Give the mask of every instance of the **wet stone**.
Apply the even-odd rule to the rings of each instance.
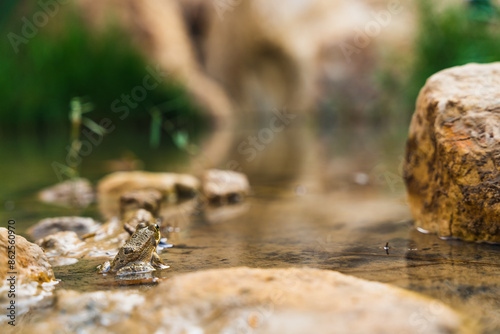
[[[60,232],[46,236],[46,237],[36,241],[37,244],[44,249],[48,256],[70,255],[68,254],[76,255],[78,251],[84,244],[80,239],[76,233],[72,231],[63,231],[65,232]]]
[[[145,189],[143,190],[137,190],[123,194],[120,198],[120,210],[122,218],[126,212],[133,210],[142,209],[148,210],[154,217],[158,216],[163,196],[160,192],[154,189]]]
[[[138,171],[131,172],[116,172],[108,175],[101,180],[98,184],[99,209],[106,218],[120,215],[120,197],[133,191],[142,190],[155,190],[161,193],[168,201],[175,202],[178,198],[187,193],[197,193],[199,186],[199,180],[193,176],[186,174],[164,173],[158,173]]]
[[[87,179],[79,178],[72,180],[68,180],[57,184],[51,187],[46,188],[39,192],[38,196],[40,200],[44,202],[62,206],[79,207],[85,208],[94,201],[95,197],[93,188],[90,182]]]
[[[41,322],[32,324],[29,329],[33,332],[56,332],[61,331],[110,333],[114,332],[217,333],[307,333],[423,333],[476,333],[475,327],[460,314],[441,303],[389,285],[363,280],[331,271],[314,269],[255,269],[240,267],[238,268],[208,270],[176,276],[151,288],[146,294],[139,294],[133,291],[103,291],[88,293],[79,293],[72,291],[59,291],[55,306]]]
[[[9,238],[9,234],[8,230],[4,228],[0,228],[0,306],[4,311],[13,299],[16,304],[16,314],[20,315],[27,312],[30,308],[38,303],[45,297],[51,295],[56,282],[53,271],[47,257],[39,246],[28,241],[24,237],[12,234],[16,238]],[[13,245],[9,240],[15,240],[15,262],[11,268],[8,264],[12,254],[8,252],[8,247]],[[9,320],[4,313],[0,322],[1,325]],[[15,297],[9,297],[10,293],[15,293]],[[11,281],[16,286],[12,289]],[[14,276],[14,281],[8,280]]]
[[[456,238],[473,241],[500,242],[500,142],[500,62],[490,64],[470,64],[444,70],[430,77],[420,93],[410,127],[404,164],[404,179],[407,187],[408,201],[417,227],[428,232],[436,233],[441,237]]]
[[[202,188],[203,194],[208,201],[213,202],[236,202],[249,193],[250,189],[248,180],[245,174],[240,173],[228,170],[222,170],[212,169],[205,172],[202,178]]]
[[[33,239],[37,240],[58,232],[69,231],[75,232],[80,237],[86,234],[94,232],[99,228],[100,224],[95,221],[91,218],[74,216],[69,216],[67,217],[61,217],[47,218],[40,221],[28,230],[28,233]]]

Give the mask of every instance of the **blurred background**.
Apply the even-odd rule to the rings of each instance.
[[[6,210],[14,209],[14,199],[76,175],[95,180],[112,171],[139,169],[158,171],[197,171],[214,166],[248,173],[253,183],[291,182],[293,186],[326,189],[372,184],[383,186],[387,190],[402,189],[399,169],[408,127],[419,90],[430,75],[442,69],[471,62],[491,62],[500,60],[500,22],[497,1],[450,0],[446,1],[412,0],[252,0],[45,0],[37,1],[5,0],[0,3],[0,52],[0,104],[1,172],[4,176],[1,193]]]
[[[418,94],[428,77],[442,69],[472,62],[488,63],[500,60],[500,0],[29,0],[1,0],[0,7],[0,215],[5,223],[11,218],[16,219],[16,233],[26,236],[26,229],[47,217],[84,216],[103,221],[93,196],[96,183],[110,172],[128,170],[189,173],[199,177],[203,170],[214,167],[247,173],[253,193],[241,204],[200,209],[193,200],[169,206],[175,228],[166,236],[175,246],[164,256],[172,267],[163,276],[212,268],[243,266],[266,268],[302,266],[337,270],[358,277],[388,283],[440,299],[489,325],[490,333],[499,333],[498,246],[467,244],[420,233],[412,227],[401,172],[408,129]],[[112,285],[100,285],[98,275],[90,275],[103,258],[53,267],[60,287],[81,290],[110,290]],[[85,205],[57,206],[41,202],[36,195],[41,189],[80,177],[88,179]],[[79,192],[75,186],[65,192]]]

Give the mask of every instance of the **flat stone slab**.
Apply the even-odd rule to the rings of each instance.
[[[470,64],[444,70],[430,77],[420,93],[410,127],[404,166],[404,178],[407,188],[409,204],[414,218],[418,227],[443,237],[450,237],[473,241],[500,242],[500,62],[490,64]]]

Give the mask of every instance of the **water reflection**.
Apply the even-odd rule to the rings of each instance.
[[[414,230],[405,200],[404,189],[397,177],[398,153],[385,158],[382,148],[365,140],[362,145],[354,141],[323,144],[302,128],[297,132],[290,128],[291,133],[283,132],[252,162],[241,163],[249,174],[253,187],[253,195],[237,205],[203,207],[194,199],[162,208],[162,234],[174,247],[163,250],[159,255],[171,268],[127,283],[118,281],[111,275],[98,275],[94,268],[110,258],[83,259],[75,264],[54,267],[55,276],[62,281],[57,288],[74,289],[84,291],[128,288],[123,284],[134,283],[133,289],[148,290],[156,281],[184,273],[205,269],[244,266],[264,268],[291,267],[312,267],[338,271],[365,279],[383,282],[410,289],[441,300],[481,321],[488,334],[500,331],[500,246],[468,243],[452,240],[442,240],[433,235],[426,235]],[[47,216],[68,215],[36,203],[33,198],[24,195],[16,199],[16,206],[27,225]],[[100,217],[93,206],[87,213],[96,218]],[[294,146],[287,141],[294,137],[293,143],[300,141],[300,145]],[[348,147],[356,147],[356,151],[350,151]]]

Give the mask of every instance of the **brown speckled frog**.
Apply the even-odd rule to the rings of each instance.
[[[159,269],[169,268],[169,266],[163,263],[156,251],[156,249],[161,237],[158,224],[150,222],[142,222],[137,225],[136,230],[122,248],[121,248],[110,265],[108,261],[99,268],[101,273],[110,272],[116,272],[117,275],[122,275],[149,272]]]

